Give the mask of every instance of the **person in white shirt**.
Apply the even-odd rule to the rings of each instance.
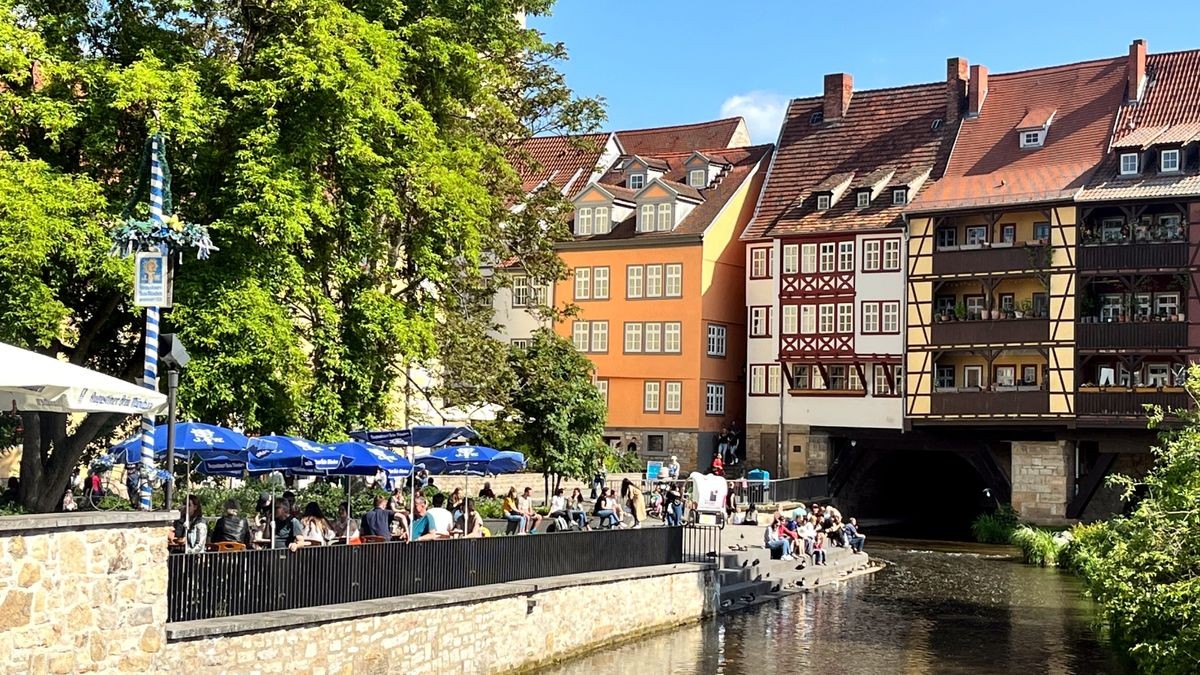
[[[559,487],[554,492],[550,500],[550,509],[548,517],[553,520],[561,519],[561,523],[566,523],[569,528],[572,520],[563,488]]]
[[[542,516],[535,511],[532,502],[532,488],[525,487],[522,494],[518,499],[518,510],[528,518],[529,526],[529,533],[534,533],[538,524],[542,521]]]
[[[678,456],[672,455],[669,462],[666,467],[668,478],[673,479],[678,478],[680,467],[677,457]]]
[[[426,531],[419,539],[444,539],[450,537],[450,532],[454,524],[453,515],[445,508],[446,498],[444,494],[438,493],[433,498],[433,506],[426,511],[427,526]]]
[[[792,542],[790,538],[781,534],[779,530],[783,525],[781,518],[777,514],[772,520],[771,524],[766,527],[764,534],[764,544],[770,551],[781,550],[781,560],[790,561],[795,559],[791,554]]]

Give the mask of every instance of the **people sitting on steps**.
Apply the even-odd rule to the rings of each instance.
[[[788,561],[796,560],[792,555],[792,543],[791,539],[781,532],[785,530],[784,521],[781,514],[776,513],[771,522],[765,529],[764,534],[764,544],[767,549],[771,551],[779,551],[781,560]]]

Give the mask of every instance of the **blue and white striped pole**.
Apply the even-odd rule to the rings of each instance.
[[[151,493],[151,479],[155,475],[154,444],[155,416],[147,413],[142,419],[141,448],[141,479],[139,483],[139,505],[142,510],[150,510],[152,506]],[[150,175],[150,218],[158,227],[160,233],[164,233],[166,227],[163,212],[164,178],[160,158],[162,151],[160,136],[151,138]],[[146,326],[143,383],[146,388],[157,391],[158,351],[160,315],[160,307],[152,306],[146,308]],[[160,252],[167,254],[166,243],[160,245]],[[167,276],[167,270],[163,268],[162,273]]]

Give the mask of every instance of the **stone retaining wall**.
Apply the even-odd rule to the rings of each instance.
[[[697,621],[714,613],[716,573],[709,565],[673,565],[577,575],[309,609],[168,625],[168,643],[156,665],[171,672],[203,673],[254,672],[368,673],[501,673],[524,669],[562,659],[616,641]]]
[[[103,512],[2,517],[0,524],[0,671],[26,673],[143,672],[150,667],[164,646],[167,576],[166,561],[169,524],[176,516],[168,513]]]

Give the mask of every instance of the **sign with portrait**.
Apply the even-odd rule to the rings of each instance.
[[[158,252],[138,252],[135,257],[134,305],[144,307],[168,307],[172,306],[171,287],[169,276],[168,255]]]

